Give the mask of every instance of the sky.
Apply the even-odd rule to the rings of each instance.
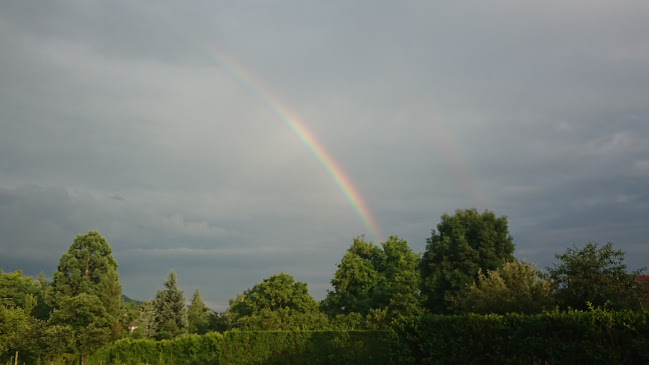
[[[140,300],[152,298],[174,268],[187,298],[198,288],[211,308],[225,310],[229,298],[282,271],[308,283],[312,296],[323,300],[339,261],[358,235],[379,244],[392,234],[406,239],[415,252],[422,252],[441,215],[470,207],[507,217],[518,257],[544,268],[556,263],[554,255],[574,245],[611,242],[625,253],[630,270],[649,265],[649,7],[648,1],[465,1],[461,2],[225,1],[61,1],[0,1],[0,270],[51,275],[76,236],[97,229],[108,239],[117,260],[124,294]]]

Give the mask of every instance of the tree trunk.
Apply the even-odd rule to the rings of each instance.
[[[86,365],[87,355],[87,353],[83,352],[81,354],[81,365]]]
[[[18,351],[16,351],[14,363],[14,365],[18,365]]]

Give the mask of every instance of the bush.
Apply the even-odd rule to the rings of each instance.
[[[648,313],[628,312],[611,312],[595,310],[588,312],[556,312],[533,315],[510,314],[506,315],[478,315],[474,314],[449,316],[439,315],[428,315],[401,321],[396,330],[400,347],[409,351],[419,364],[455,363],[472,364],[489,364],[554,363],[579,364],[649,363],[649,326]]]
[[[105,347],[89,358],[89,364],[159,364],[295,364],[442,364],[450,363],[475,364],[628,364],[649,363],[649,312],[613,312],[597,309],[590,311],[553,312],[531,315],[514,314],[500,315],[427,315],[400,319],[394,325],[392,331],[362,331],[350,330],[328,331],[229,331],[223,335],[215,332],[204,335],[186,335],[164,341],[123,339]]]
[[[222,338],[221,334],[217,332],[212,332],[204,335],[183,335],[171,340],[156,341],[151,339],[125,339],[119,340],[99,350],[89,358],[89,364],[98,364],[102,362],[106,364],[124,363],[133,365],[138,364],[213,364],[218,362]]]
[[[229,365],[238,364],[388,364],[395,363],[391,358],[391,345],[394,341],[391,333],[387,331],[250,331],[246,332],[238,331],[228,331],[223,339],[220,363]]]

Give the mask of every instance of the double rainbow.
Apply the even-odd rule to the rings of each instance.
[[[340,165],[317,139],[304,122],[294,113],[277,99],[271,96],[272,94],[268,89],[264,88],[262,83],[255,79],[251,73],[228,57],[222,52],[216,52],[216,58],[219,64],[253,94],[257,96],[293,133],[311,152],[324,168],[348,201],[366,228],[375,240],[380,241],[384,238],[378,222],[359,191]]]

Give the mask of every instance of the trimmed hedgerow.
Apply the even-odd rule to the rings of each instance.
[[[183,335],[171,340],[156,341],[151,339],[125,339],[119,340],[101,349],[91,356],[89,360],[89,364],[98,364],[102,362],[106,364],[155,364],[166,365],[189,364],[218,364],[222,336],[219,332],[212,332],[204,335]]]
[[[649,317],[647,312],[611,312],[595,310],[587,312],[557,312],[534,315],[511,314],[507,315],[428,315],[404,320],[395,328],[400,344],[396,347],[407,348],[418,364],[462,363],[467,364],[601,364],[622,363],[626,364],[649,363]]]
[[[649,312],[613,312],[595,310],[591,311],[556,312],[533,315],[510,314],[506,315],[427,315],[402,319],[395,324],[392,331],[229,331],[224,334],[188,335],[161,341],[123,339],[105,347],[89,358],[89,364],[159,364],[163,365],[182,364],[344,364],[435,364],[457,363],[468,364],[626,364],[649,363]]]
[[[241,364],[387,364],[395,363],[391,357],[391,344],[395,342],[390,331],[242,331],[231,331],[225,333],[223,340],[220,364],[228,365]]]

